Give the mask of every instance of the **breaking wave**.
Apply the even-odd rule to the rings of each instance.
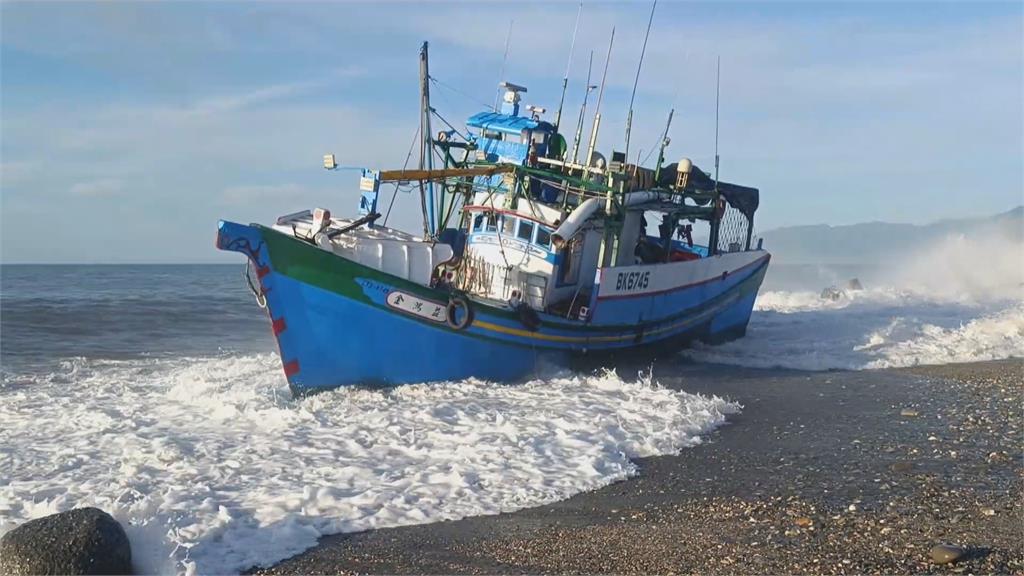
[[[703,361],[753,367],[809,370],[885,368],[991,360],[1024,356],[1024,303],[1011,301],[988,303],[952,302],[906,291],[879,289],[845,294],[839,301],[828,300],[813,292],[766,292],[758,298],[746,338],[718,347],[699,347],[686,353],[689,357]]]
[[[690,357],[704,361],[756,367],[777,367],[808,370],[884,368],[990,360],[1024,356],[1024,247],[1019,238],[993,227],[968,234],[947,235],[924,249],[915,249],[878,264],[866,290],[843,290],[837,299],[822,298],[821,285],[812,290],[774,290],[759,294],[746,338],[720,347],[700,347],[687,353]],[[791,288],[807,287],[809,278],[787,277],[785,266],[775,270],[776,282]],[[842,276],[822,265],[817,271],[817,278],[827,277],[843,288]]]
[[[73,507],[94,505],[109,511],[127,527],[139,573],[228,573],[275,562],[313,546],[320,535],[505,512],[550,503],[636,474],[631,458],[670,453],[695,444],[740,406],[720,399],[664,389],[646,378],[628,382],[611,373],[588,376],[561,375],[514,386],[471,380],[434,385],[411,385],[385,390],[349,388],[292,400],[274,354],[212,358],[127,360],[67,360],[52,374],[4,375],[0,401],[0,534],[25,520]]]

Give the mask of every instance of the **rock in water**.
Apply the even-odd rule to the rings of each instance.
[[[22,575],[35,574],[68,574],[81,575],[104,574],[131,574],[131,552],[127,535],[119,523],[107,513],[96,508],[80,508],[29,521],[0,537],[0,574]]]
[[[829,286],[821,291],[820,298],[824,300],[837,301],[845,297],[846,296],[844,292],[838,288],[834,286]]]
[[[864,289],[861,283],[858,278],[851,278],[846,284],[846,289],[849,291],[860,291]]]
[[[962,558],[965,552],[963,548],[956,546],[943,544],[934,546],[930,552],[931,560],[936,564],[946,564],[954,562]]]

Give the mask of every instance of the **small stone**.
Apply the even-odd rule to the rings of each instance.
[[[913,464],[909,462],[897,462],[891,465],[891,469],[895,472],[908,472],[912,470]]]
[[[947,564],[955,562],[964,556],[965,550],[957,546],[943,544],[934,546],[930,552],[931,560],[936,564]]]
[[[994,509],[990,508],[982,509],[982,513],[986,516],[994,516],[996,513]]]
[[[813,519],[806,517],[799,517],[794,520],[794,522],[797,526],[804,527],[808,527],[813,525]]]
[[[918,411],[911,409],[903,409],[900,414],[901,416],[906,417],[916,417],[919,415]]]
[[[850,504],[848,507],[848,511],[853,512],[854,512],[858,509],[857,508],[855,504]]]

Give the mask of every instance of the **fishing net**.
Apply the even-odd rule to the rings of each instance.
[[[747,244],[752,225],[751,220],[739,210],[727,202],[725,206],[725,210],[720,221],[717,248],[719,252],[735,252],[751,248]]]

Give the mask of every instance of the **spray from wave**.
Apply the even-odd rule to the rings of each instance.
[[[882,272],[871,287],[861,291],[844,290],[837,300],[822,297],[821,289],[763,292],[758,298],[746,338],[720,347],[699,347],[685,354],[701,361],[756,367],[775,367],[808,370],[884,368],[991,360],[1024,356],[1024,243],[1014,236],[992,229],[965,235],[948,236],[930,246],[881,263]]]
[[[739,406],[722,400],[668,390],[644,378],[629,383],[612,373],[590,376],[559,376],[512,386],[473,380],[381,390],[347,388],[294,401],[287,390],[276,355],[198,359],[109,361],[75,359],[47,376],[5,376],[0,397],[0,533],[25,520],[72,507],[94,505],[110,511],[127,527],[137,571],[145,573],[229,573],[283,559],[314,545],[319,535],[499,513],[549,503],[629,477],[637,472],[630,458],[671,453],[700,442],[700,435],[722,424]]]

